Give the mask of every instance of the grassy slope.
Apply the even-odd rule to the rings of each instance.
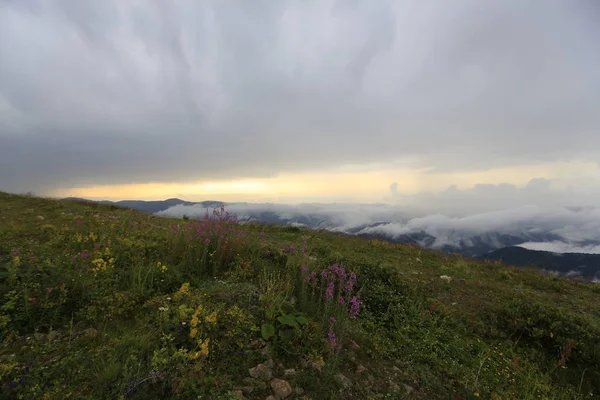
[[[526,270],[472,260],[408,246],[306,230],[254,225],[234,228],[229,246],[210,257],[194,239],[171,234],[174,223],[184,226],[190,221],[162,219],[130,210],[0,193],[0,368],[0,398],[231,398],[233,391],[244,386],[246,399],[263,399],[272,392],[268,384],[249,379],[248,369],[272,359],[274,376],[283,378],[283,367],[297,370],[284,378],[294,387],[301,386],[309,398],[413,398],[417,399],[476,398],[585,398],[600,394],[600,285],[585,285]],[[326,344],[330,304],[307,290],[299,271],[306,263],[317,272],[336,262],[357,273],[362,308],[356,321],[338,313],[342,350],[332,352]],[[284,332],[276,317],[293,313],[305,315],[310,323],[299,326],[292,341],[270,338],[266,347],[255,346],[262,324],[271,323]],[[353,384],[343,390],[333,377],[341,371]],[[305,237],[310,260],[289,247],[301,248]],[[361,347],[357,349],[346,339],[350,338]],[[295,393],[288,398],[303,398]]]

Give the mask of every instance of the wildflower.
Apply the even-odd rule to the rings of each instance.
[[[336,319],[333,315],[331,318],[330,316],[329,322],[332,324],[336,323]]]
[[[334,289],[335,288],[335,284],[332,282],[330,282],[328,287],[326,291],[326,298],[328,299],[332,298]]]
[[[80,255],[80,256],[82,259],[86,259],[88,257],[88,253],[84,251],[85,252],[81,252]]]
[[[19,255],[19,250],[17,249],[12,249],[11,252],[12,256],[15,257]]]
[[[330,329],[328,333],[328,337],[326,341],[327,344],[331,349],[335,349],[340,350],[343,346],[337,342],[337,338],[333,329]]]
[[[301,266],[301,268],[302,272],[307,273],[308,271],[308,267],[306,266]]]
[[[331,347],[335,347],[337,344],[337,339],[334,331],[332,330],[334,329],[330,329],[328,333],[328,335],[327,344]]]
[[[168,309],[168,307],[159,307],[159,309],[157,310],[162,311],[167,311]]]
[[[217,320],[217,316],[216,312],[214,312],[209,315],[205,317],[205,321],[210,324],[215,325]]]
[[[354,296],[350,301],[350,314],[354,319],[357,317],[360,306],[360,301],[357,296]]]
[[[171,297],[167,297],[166,299],[167,301],[171,301]]]
[[[339,296],[338,299],[338,303],[341,305],[345,305],[345,299],[341,296]]]

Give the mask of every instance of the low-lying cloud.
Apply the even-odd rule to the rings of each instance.
[[[577,253],[596,254],[600,254],[600,245],[580,246],[568,243],[556,241],[550,242],[528,242],[518,245],[521,247],[531,250],[543,251],[557,253]]]
[[[600,208],[578,208],[526,206],[456,217],[445,215],[440,213],[416,217],[410,215],[406,210],[399,207],[383,205],[363,205],[311,204],[291,205],[269,204],[247,204],[236,203],[225,206],[227,210],[236,214],[243,220],[257,220],[276,223],[299,224],[314,228],[321,228],[354,234],[377,235],[393,240],[413,235],[421,240],[424,234],[432,239],[423,245],[434,248],[454,248],[459,249],[483,243],[492,249],[506,246],[508,236],[511,245],[521,245],[528,248],[543,247],[555,252],[579,250],[583,252],[600,252]],[[158,214],[166,216],[202,216],[207,211],[202,205],[190,206],[177,205]]]

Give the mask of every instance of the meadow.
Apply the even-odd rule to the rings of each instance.
[[[600,394],[600,285],[575,282],[531,269],[522,269],[409,246],[313,230],[240,223],[224,209],[211,210],[201,219],[168,219],[114,206],[0,193],[0,399],[545,399],[588,399]]]

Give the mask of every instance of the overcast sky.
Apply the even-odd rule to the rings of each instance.
[[[217,197],[227,200],[278,199],[289,200],[400,202],[421,198],[465,201],[465,208],[483,198],[510,206],[550,201],[544,189],[569,202],[600,202],[600,3],[596,0],[431,0],[177,1],[91,0],[0,0],[0,190],[112,198],[163,198],[181,194],[192,200]]]

